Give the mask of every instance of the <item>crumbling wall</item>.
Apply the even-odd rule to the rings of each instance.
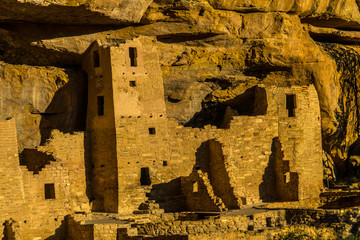
[[[81,222],[75,220],[72,216],[68,216],[67,219],[67,239],[70,240],[93,240],[94,238],[94,226],[90,224],[88,225],[81,224]]]
[[[166,183],[180,176],[189,176],[195,167],[201,167],[205,164],[201,162],[211,161],[211,155],[205,153],[201,154],[196,153],[199,146],[210,139],[215,139],[222,143],[221,150],[225,160],[220,162],[228,175],[229,189],[233,189],[234,198],[238,200],[237,206],[244,204],[253,204],[262,202],[264,176],[268,174],[267,169],[271,160],[273,139],[278,136],[281,142],[294,136],[300,152],[291,150],[293,140],[283,146],[285,155],[283,161],[289,161],[293,180],[296,174],[303,174],[299,178],[299,186],[303,189],[299,199],[311,198],[319,195],[322,179],[321,155],[318,159],[317,152],[321,150],[321,139],[316,136],[316,132],[320,131],[318,105],[308,102],[315,101],[312,87],[294,87],[290,88],[266,87],[267,95],[267,114],[258,116],[233,116],[229,129],[221,129],[208,125],[203,128],[193,128],[178,126],[175,120],[169,120],[162,116],[142,117],[144,116],[122,118],[118,123],[117,136],[117,143],[119,171],[119,193],[124,205],[121,209],[129,211],[137,207],[143,199],[146,199],[146,186],[141,186],[141,168],[149,168],[151,184],[160,184]],[[296,120],[280,114],[287,114],[285,99],[286,97],[285,90],[299,95]],[[305,190],[307,184],[311,186],[310,181],[315,181],[316,187],[313,191]],[[276,189],[276,182],[274,177],[273,180],[267,182],[267,186]],[[291,184],[292,192],[296,193],[297,186]],[[214,180],[221,182],[221,177],[215,174]],[[149,133],[149,128],[155,129],[155,134]],[[297,123],[292,125],[288,123],[290,120]],[[215,149],[212,159],[216,160]],[[205,166],[204,171],[210,171]],[[278,197],[272,196],[273,201]],[[278,116],[282,117],[281,122]]]
[[[84,212],[89,212],[89,200],[86,194],[87,185],[86,181],[85,164],[85,147],[84,132],[78,132],[70,134],[64,134],[56,130],[51,133],[51,138],[46,145],[37,147],[40,151],[51,154],[56,161],[51,165],[57,165],[56,169],[62,169],[65,178],[69,178],[67,184],[63,181],[62,186],[68,188],[68,201],[71,201],[69,206],[73,211]]]
[[[208,174],[203,172],[200,170],[195,170],[188,176],[190,177],[185,177],[181,179],[181,186],[182,194],[186,195],[186,199],[187,207],[192,211],[210,211],[212,212],[225,211],[227,210],[221,198],[215,195],[214,191],[209,179]]]
[[[234,190],[229,177],[228,168],[228,163],[225,158],[228,158],[223,153],[221,144],[215,140],[209,140],[210,159],[209,163],[210,165],[210,169],[209,176],[211,184],[213,187],[215,195],[220,197],[228,209],[234,209],[239,208],[240,203],[240,199],[237,198],[234,194]]]
[[[80,212],[85,212],[89,211],[89,201],[86,195],[85,162],[84,159],[84,133],[64,134],[58,131],[53,131],[50,140],[43,146],[39,146],[37,150],[52,156],[55,160],[40,171],[39,174],[35,174],[27,169],[25,166],[21,166],[24,185],[24,192],[26,203],[29,208],[20,222],[22,233],[30,239],[30,237],[42,237],[54,235],[56,229],[58,237],[67,233],[64,228],[65,216],[75,211]],[[44,226],[45,221],[46,229]]]
[[[298,199],[311,198],[317,198],[323,185],[322,179],[323,175],[322,156],[321,124],[320,117],[320,108],[317,93],[313,85],[308,86],[310,87],[294,86],[287,88],[278,88],[276,97],[279,108],[279,137],[284,155],[283,161],[289,161],[289,167],[291,172],[298,173],[299,182]],[[287,108],[286,95],[294,95],[296,99],[294,112],[295,116],[289,118],[289,111]]]
[[[89,211],[88,201],[85,194],[86,187],[84,159],[84,138],[83,134],[65,134],[55,131],[47,144],[38,148],[39,151],[53,156],[56,160],[47,165],[37,175],[28,170],[26,166],[20,166],[16,136],[15,120],[0,121],[0,145],[2,149],[0,156],[0,160],[3,167],[0,171],[3,174],[0,179],[1,183],[3,187],[0,191],[0,208],[2,212],[0,222],[4,223],[7,220],[11,219],[16,222],[15,236],[22,236],[17,239],[32,239],[38,237],[44,238],[54,235],[57,230],[58,237],[65,235],[64,224],[64,217],[68,214],[75,211]]]
[[[274,167],[276,180],[276,186],[277,200],[282,201],[295,201],[299,200],[298,194],[299,188],[299,184],[298,173],[292,172],[290,170],[290,161],[284,161],[284,153],[283,155],[281,144],[277,136],[273,141],[272,152],[273,150],[274,163],[275,161]]]
[[[1,210],[0,223],[3,223],[11,218],[15,218],[22,215],[21,214],[28,209],[25,207],[25,195],[23,189],[23,181],[19,164],[18,153],[18,147],[17,142],[15,120],[11,119],[9,120],[4,120],[0,121],[0,159],[1,163],[0,174],[0,185],[2,186],[0,189],[0,208]],[[0,230],[0,236],[4,233]]]

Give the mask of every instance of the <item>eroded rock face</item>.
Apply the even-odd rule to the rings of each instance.
[[[1,2],[0,11],[0,20],[11,21],[24,21],[46,23],[71,24],[125,24],[138,23],[152,0],[109,0],[105,1],[91,0],[5,0]]]
[[[48,137],[51,129],[59,129],[64,132],[69,132],[77,130],[83,130],[86,105],[86,99],[82,90],[85,87],[82,74],[70,69],[63,69],[52,67],[36,67],[21,65],[13,65],[0,62],[0,79],[1,93],[0,118],[5,119],[10,117],[15,118],[17,127],[19,148],[20,152],[24,147],[31,148],[40,145],[41,141],[45,141]]]
[[[358,47],[352,45],[360,42],[359,32],[355,29],[360,29],[360,13],[357,0],[317,0],[307,1],[293,0],[287,1],[201,0],[187,1],[183,0],[91,1],[25,1],[5,0],[0,7],[0,60],[4,61],[0,70],[3,89],[2,94],[2,117],[15,116],[22,136],[19,140],[21,146],[32,147],[40,142],[41,137],[46,138],[46,129],[58,128],[64,131],[74,131],[84,127],[83,122],[86,89],[82,75],[78,69],[83,53],[94,40],[99,39],[103,44],[140,35],[156,36],[167,102],[167,114],[185,125],[205,106],[231,100],[256,84],[269,83],[284,86],[313,83],[316,87],[320,101],[324,149],[342,173],[346,170],[345,160],[354,153],[353,149],[359,134],[358,73]],[[59,23],[83,25],[60,25]],[[65,101],[65,106],[58,102]],[[36,109],[40,114],[33,114]],[[13,23],[20,20],[24,23]],[[22,66],[14,64],[27,64]]]

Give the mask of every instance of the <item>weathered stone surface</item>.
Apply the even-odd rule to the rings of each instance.
[[[138,23],[152,0],[124,0],[120,1],[110,0],[105,1],[89,0],[14,0],[5,0],[1,2],[0,11],[0,21],[23,21],[49,23],[68,24],[125,24]]]
[[[59,129],[65,132],[69,132],[83,129],[83,124],[81,118],[84,121],[84,113],[85,109],[81,110],[84,106],[83,93],[78,90],[84,87],[83,76],[73,70],[50,67],[36,67],[21,65],[13,65],[1,62],[0,67],[1,105],[0,116],[1,120],[10,117],[15,118],[17,126],[19,149],[34,147],[40,144],[41,140],[45,140],[49,135],[51,129]]]
[[[261,82],[274,83],[284,85],[314,83],[318,91],[322,113],[323,133],[326,138],[338,138],[334,134],[340,129],[339,120],[340,116],[336,115],[339,99],[343,93],[340,89],[339,76],[336,64],[330,55],[310,37],[297,15],[290,15],[285,13],[263,12],[242,13],[216,9],[204,1],[196,1],[191,3],[179,2],[181,6],[170,11],[168,3],[153,3],[142,20],[149,24],[109,30],[103,27],[89,27],[85,30],[75,26],[55,26],[56,34],[49,31],[52,26],[31,25],[8,24],[2,32],[4,37],[0,40],[3,51],[2,59],[12,63],[25,63],[35,65],[56,65],[79,64],[80,56],[91,42],[98,39],[104,44],[114,42],[118,39],[141,35],[157,36],[160,60],[165,87],[165,94],[169,116],[177,118],[181,123],[186,123],[201,109],[203,100],[219,102],[229,100],[244,90],[238,87],[239,83],[247,82],[251,85]],[[339,154],[333,152],[332,156],[341,155],[340,162],[346,159],[346,148],[341,148]],[[332,139],[327,148],[338,148]],[[163,14],[166,9],[172,14]]]
[[[90,44],[97,40],[101,49],[101,58],[108,56],[109,47],[141,35],[152,36],[145,41],[146,69],[129,71],[124,60],[127,52],[120,49],[121,55],[112,54],[107,66],[111,65],[111,71],[94,70],[92,55],[86,58],[90,80],[105,78],[118,88],[113,92],[109,87],[103,95],[114,94],[114,117],[118,123],[95,121],[89,127],[100,131],[96,133],[89,131],[85,134],[64,135],[55,130],[52,139],[38,150],[54,156],[55,163],[41,172],[39,179],[44,182],[54,178],[64,190],[57,208],[66,208],[61,217],[73,210],[88,211],[85,186],[93,184],[91,203],[93,210],[119,211],[130,212],[152,194],[158,199],[167,194],[175,198],[178,193],[175,187],[181,186],[180,176],[188,176],[199,159],[200,145],[205,141],[216,138],[222,143],[224,160],[213,161],[216,171],[201,180],[207,183],[205,192],[220,210],[239,200],[236,205],[258,203],[262,201],[289,200],[317,197],[321,187],[321,160],[319,109],[320,104],[323,152],[327,175],[337,180],[348,173],[359,174],[360,139],[359,68],[360,16],[359,1],[353,0],[267,0],[153,0],[120,1],[74,0],[3,0],[0,9],[0,118],[15,117],[17,127],[19,149],[35,147],[48,138],[52,129],[68,132],[85,129],[85,117],[94,118],[99,114],[96,108],[99,84],[93,81],[96,89],[89,96],[91,111],[87,111],[87,79],[79,66]],[[274,103],[262,114],[268,116],[280,116],[277,121],[251,116],[247,119],[232,115],[231,104],[240,96],[245,96],[253,86],[272,86],[262,98]],[[187,225],[178,222],[170,227],[172,233],[202,234],[211,229],[226,227],[232,230],[234,223],[229,225],[215,220],[203,229],[195,226],[200,223],[191,222]],[[297,94],[300,114],[296,121],[288,120],[284,95]],[[21,170],[26,192],[31,190],[32,184],[36,185],[38,199],[43,198],[43,188],[25,168]],[[140,188],[140,168],[151,168],[152,182],[158,189]],[[95,234],[116,234],[117,225],[94,226]],[[169,227],[160,225],[158,229],[141,229],[146,233],[164,234]],[[228,122],[217,123],[217,110],[222,107]],[[194,176],[187,186],[188,196],[197,194],[193,189]],[[249,225],[246,230],[256,229],[256,220],[245,220]],[[140,84],[135,91],[129,83],[129,79]],[[192,199],[202,210],[203,204],[197,200],[200,194]],[[348,158],[354,161],[350,172],[346,163]],[[211,195],[218,195],[223,198],[224,206]],[[270,188],[277,178],[277,192]],[[170,200],[157,206],[163,207],[176,201]],[[158,102],[164,95],[166,106]],[[104,126],[109,126],[115,131],[110,133]],[[85,175],[95,183],[85,182]],[[275,167],[278,171],[272,174],[269,169]],[[230,122],[236,127],[227,130]],[[221,174],[217,163],[224,167]],[[79,174],[69,169],[81,169]],[[227,185],[226,194],[220,189]],[[132,47],[139,43],[129,41]],[[112,106],[106,97],[106,106]],[[240,154],[244,154],[244,159],[238,160]],[[39,207],[46,210],[47,203]],[[234,196],[225,195],[234,191]],[[116,79],[108,77],[110,72]],[[89,143],[93,150],[88,151]],[[13,155],[14,166],[17,160]]]

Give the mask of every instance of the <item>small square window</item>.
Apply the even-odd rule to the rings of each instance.
[[[55,199],[55,191],[54,184],[52,183],[50,184],[46,184],[44,185],[45,191],[45,199]]]
[[[130,87],[136,87],[136,81],[130,81],[129,83]]]
[[[149,128],[149,134],[151,135],[155,135],[156,133],[156,132],[155,128]]]
[[[167,161],[163,161],[163,166],[168,166],[168,162]]]

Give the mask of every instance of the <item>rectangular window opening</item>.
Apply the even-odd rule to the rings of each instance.
[[[273,227],[273,222],[271,217],[266,217],[266,227]]]
[[[55,188],[53,183],[49,184],[45,184],[44,186],[45,190],[45,199],[55,199]]]
[[[129,83],[130,87],[136,87],[136,81],[130,81]]]
[[[130,66],[133,67],[137,67],[137,49],[134,47],[130,47],[129,50]]]
[[[141,168],[141,175],[140,182],[142,186],[147,186],[151,185],[151,181],[150,177],[149,168],[147,167],[143,168]]]
[[[104,96],[98,96],[97,99],[98,115],[100,116],[104,115]]]
[[[286,108],[288,112],[288,117],[295,117],[296,101],[296,95],[294,94],[287,94],[286,97]]]
[[[156,132],[155,128],[149,128],[149,134],[151,135],[155,135],[156,133]]]
[[[94,67],[100,67],[100,60],[99,51],[94,51],[93,54],[93,63]]]
[[[163,161],[163,166],[168,166],[168,162],[167,161]]]

